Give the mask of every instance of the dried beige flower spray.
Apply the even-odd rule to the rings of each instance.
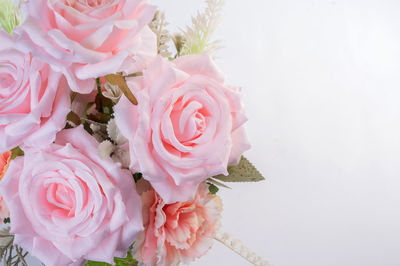
[[[198,12],[196,16],[191,19],[192,24],[184,29],[181,34],[177,34],[171,35],[166,28],[168,24],[165,20],[165,13],[163,12],[157,11],[152,21],[149,25],[150,29],[157,35],[158,54],[164,57],[171,57],[171,54],[168,43],[172,40],[174,42],[177,53],[175,57],[192,54],[198,54],[207,53],[212,54],[221,47],[219,40],[212,40],[211,38],[220,22],[221,12],[224,4],[224,0],[206,0],[206,9],[202,12]]]
[[[10,227],[6,227],[8,228],[2,228],[0,231],[0,260],[3,261],[4,265],[7,266],[17,266],[19,265],[28,266],[28,265],[25,259],[28,253],[18,246],[13,244],[14,238],[14,234],[13,236],[10,232]]]
[[[192,18],[192,25],[187,27],[183,34],[183,45],[180,51],[179,55],[209,53],[211,54],[220,48],[219,41],[212,41],[211,37],[214,32],[219,24],[221,16],[221,12],[224,4],[224,0],[206,0],[207,7],[203,13],[198,12],[196,16]]]
[[[165,13],[163,12],[157,11],[152,21],[149,25],[150,29],[156,34],[157,38],[158,54],[159,54],[164,57],[168,57],[172,56],[168,49],[169,47],[168,43],[171,39],[171,35],[170,34],[166,28],[168,24],[165,20]]]

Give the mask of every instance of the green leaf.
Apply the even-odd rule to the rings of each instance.
[[[135,260],[130,252],[128,252],[126,257],[125,258],[121,258],[115,257],[114,260],[115,266],[130,266],[137,265],[137,261]],[[105,262],[89,261],[84,265],[86,266],[110,266],[112,265]]]
[[[23,150],[20,149],[20,147],[16,147],[13,149],[12,150],[11,160],[12,160],[19,156],[23,156],[24,154]]]
[[[223,187],[228,189],[232,189],[232,188],[212,178],[208,178],[207,181],[209,183],[216,185],[218,187]]]
[[[243,156],[242,156],[240,161],[238,165],[234,166],[230,166],[228,167],[228,171],[229,175],[228,176],[220,175],[213,177],[216,179],[226,182],[256,182],[260,181],[265,180],[265,179],[259,171]]]
[[[76,126],[80,125],[81,124],[81,120],[79,116],[75,112],[71,111],[67,116],[67,120],[71,122]]]
[[[143,72],[135,72],[137,73],[132,73],[125,76],[124,77],[124,78],[128,78],[135,77],[143,76]]]
[[[113,265],[104,262],[90,261],[86,261],[88,262],[84,265],[87,266],[111,266]]]
[[[212,183],[208,183],[209,187],[209,192],[214,195],[215,194],[219,191],[219,188],[213,184]]]
[[[131,253],[128,253],[126,258],[119,258],[115,257],[114,260],[116,266],[129,266],[136,265],[137,263],[137,262],[133,257]]]

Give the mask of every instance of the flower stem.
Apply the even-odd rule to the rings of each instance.
[[[99,102],[100,107],[99,105],[99,107],[102,113],[103,111],[103,101],[102,97],[101,82],[100,78],[98,78],[96,79],[97,85],[98,96]]]

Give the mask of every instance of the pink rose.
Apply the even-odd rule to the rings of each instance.
[[[120,71],[129,71],[123,66],[124,62],[135,67],[129,70],[134,72],[139,70],[144,66],[145,61],[157,54],[157,47],[155,34],[151,31],[147,25],[154,17],[155,7],[147,4],[147,0],[31,0],[26,3],[24,7],[27,18],[21,27],[21,39],[18,44],[38,57],[52,65],[55,69],[64,73],[72,90],[77,92],[88,93],[95,88],[95,78]]]
[[[3,153],[17,146],[24,144],[32,146],[50,143],[54,140],[56,133],[65,126],[66,116],[70,110],[70,96],[69,89],[64,78],[61,78],[61,74],[53,71],[48,64],[42,62],[28,53],[24,53],[14,49],[16,36],[11,37],[2,30],[0,33],[0,153]]]
[[[128,83],[139,103],[136,107],[123,96],[115,108],[115,116],[117,125],[130,144],[131,169],[136,172],[140,172],[152,185],[165,202],[169,203],[192,199],[199,183],[208,178],[220,174],[227,174],[227,166],[238,163],[243,152],[248,149],[249,145],[243,125],[246,121],[239,89],[228,86],[224,83],[224,79],[208,55],[193,55],[181,57],[171,62],[159,58],[145,71],[142,79],[131,79]]]
[[[153,265],[177,265],[181,262],[186,264],[206,254],[211,247],[213,243],[215,232],[219,229],[222,209],[222,204],[221,200],[218,196],[210,194],[208,190],[208,186],[204,182],[199,185],[197,193],[193,201],[179,202],[171,204],[166,204],[153,189],[142,194],[143,208],[143,217],[145,226],[145,230],[138,237],[134,245],[134,257],[148,266]]]
[[[10,167],[0,184],[0,192],[3,196],[10,210],[11,218],[11,231],[15,236],[15,243],[24,248],[48,266],[53,265],[57,266],[73,264],[80,265],[85,259],[112,263],[114,255],[125,257],[129,246],[133,243],[138,232],[143,230],[141,210],[141,200],[135,190],[135,186],[132,176],[128,170],[124,170],[110,160],[104,160],[99,157],[97,149],[98,142],[81,127],[62,131],[58,134],[54,144],[50,144],[41,148],[26,148],[24,157],[18,157],[10,163]]]

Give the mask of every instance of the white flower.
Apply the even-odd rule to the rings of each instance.
[[[125,144],[121,146],[117,146],[111,158],[112,158],[114,162],[118,162],[121,163],[121,167],[126,168],[128,169],[130,164],[130,154],[128,148],[128,143]]]
[[[110,84],[112,83],[106,82],[104,88],[105,86],[106,91],[102,93],[104,97],[105,97],[111,100],[115,103],[117,103],[121,97],[122,96],[122,92],[120,88],[116,85]]]
[[[107,133],[110,139],[118,145],[121,145],[127,142],[127,139],[123,136],[118,128],[114,119],[112,119],[108,122],[107,129]]]
[[[101,142],[98,147],[100,157],[103,159],[106,159],[110,157],[111,153],[115,150],[115,146],[108,140],[104,140],[106,141]]]

